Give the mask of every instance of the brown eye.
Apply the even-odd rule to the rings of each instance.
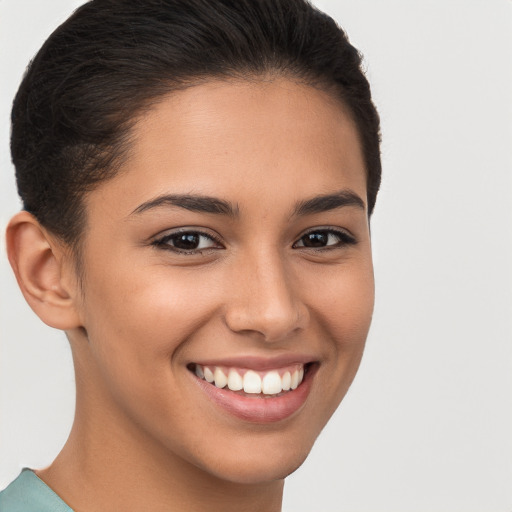
[[[304,247],[322,247],[327,245],[329,240],[329,234],[324,232],[315,232],[313,233],[309,233],[301,238]]]
[[[189,250],[193,250],[198,248],[200,243],[201,239],[200,235],[193,233],[184,233],[186,234],[181,234],[174,237],[166,243],[169,243],[172,239],[172,245],[178,249]]]
[[[196,231],[182,231],[168,234],[154,241],[152,245],[177,252],[189,253],[198,252],[209,249],[219,248],[220,244],[212,236]]]
[[[294,247],[311,248],[317,249],[320,248],[331,248],[340,247],[346,245],[352,245],[356,243],[356,240],[350,235],[342,231],[332,230],[317,230],[304,234],[294,245]]]

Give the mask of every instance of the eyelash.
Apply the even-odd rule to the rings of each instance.
[[[298,241],[293,244],[294,249],[297,243],[302,240],[306,237],[313,234],[317,234],[328,235],[328,240],[331,235],[333,235],[339,240],[336,244],[319,247],[308,247],[303,245],[299,247],[319,252],[328,250],[332,250],[340,248],[344,246],[357,244],[357,240],[350,234],[345,231],[337,229],[331,228],[315,228],[305,233],[300,237]]]
[[[321,252],[340,248],[344,246],[357,244],[357,240],[353,236],[346,232],[338,229],[330,228],[316,228],[305,233],[294,243],[292,247],[305,249],[310,251]],[[211,247],[191,249],[189,250],[173,247],[169,242],[176,239],[180,236],[189,235],[198,236],[201,238],[206,238],[215,243],[222,246],[221,240],[213,235],[197,230],[185,229],[183,230],[170,233],[158,238],[152,242],[153,246],[179,254],[188,255],[203,254],[204,252],[218,249],[220,247]],[[339,241],[335,244],[327,245],[319,247],[309,247],[305,245],[297,246],[297,244],[308,236],[315,234],[328,235],[328,242],[330,236],[335,236]]]
[[[201,238],[206,238],[219,245],[222,245],[220,239],[211,234],[208,234],[198,230],[186,229],[180,231],[176,231],[165,235],[153,241],[152,245],[156,247],[174,252],[178,254],[190,255],[197,254],[201,254],[205,251],[209,251],[218,249],[218,247],[214,247],[198,248],[189,250],[181,249],[174,247],[169,243],[174,239],[175,241],[179,236],[190,235],[198,236]]]

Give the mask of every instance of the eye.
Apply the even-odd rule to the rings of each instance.
[[[197,231],[187,230],[167,234],[153,241],[152,245],[165,249],[174,251],[180,253],[190,254],[195,253],[199,253],[204,250],[221,248],[220,242],[211,235]]]
[[[347,245],[353,245],[357,243],[355,238],[344,231],[331,229],[316,229],[318,230],[311,231],[302,236],[293,246],[295,248],[299,247],[317,249],[321,249],[325,248],[328,249],[340,247]]]

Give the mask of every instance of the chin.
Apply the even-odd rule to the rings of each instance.
[[[305,439],[299,440],[295,437],[290,435],[288,439],[283,439],[283,434],[265,439],[258,436],[250,436],[254,439],[235,439],[226,446],[209,453],[207,459],[196,459],[196,465],[205,471],[222,480],[238,484],[261,484],[284,479],[299,468],[304,462],[311,450],[315,439]]]
[[[263,458],[258,455],[251,457],[235,458],[235,460],[224,460],[214,468],[213,473],[217,478],[237,484],[244,484],[251,485],[267,483],[284,479],[298,469],[303,463],[309,454],[309,450],[302,453],[283,454],[278,456],[272,456]]]

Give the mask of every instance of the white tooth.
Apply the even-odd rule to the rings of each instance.
[[[276,371],[270,371],[263,377],[262,382],[262,392],[265,394],[279,394],[282,390],[282,382],[278,372]]]
[[[236,370],[232,369],[229,372],[227,382],[228,388],[233,391],[237,391],[242,389],[243,387],[243,380],[242,378]]]
[[[282,389],[283,391],[287,391],[290,389],[291,385],[291,376],[290,372],[286,371],[282,378]]]
[[[299,375],[298,370],[296,370],[292,373],[291,378],[291,386],[290,386],[292,390],[296,389],[299,383]]]
[[[246,393],[261,393],[261,379],[259,375],[255,372],[250,370],[245,373],[243,380],[243,388]]]
[[[218,367],[216,367],[214,373],[215,386],[219,388],[223,388],[226,386],[227,382],[227,378],[223,371]]]
[[[204,373],[200,365],[196,364],[195,368],[195,372],[196,376],[197,376],[202,379],[204,378]]]
[[[207,367],[204,367],[204,377],[207,382],[212,383],[214,380],[214,375],[211,370]]]
[[[298,380],[298,384],[299,384],[303,381],[304,373],[304,368],[302,365],[299,370]]]

